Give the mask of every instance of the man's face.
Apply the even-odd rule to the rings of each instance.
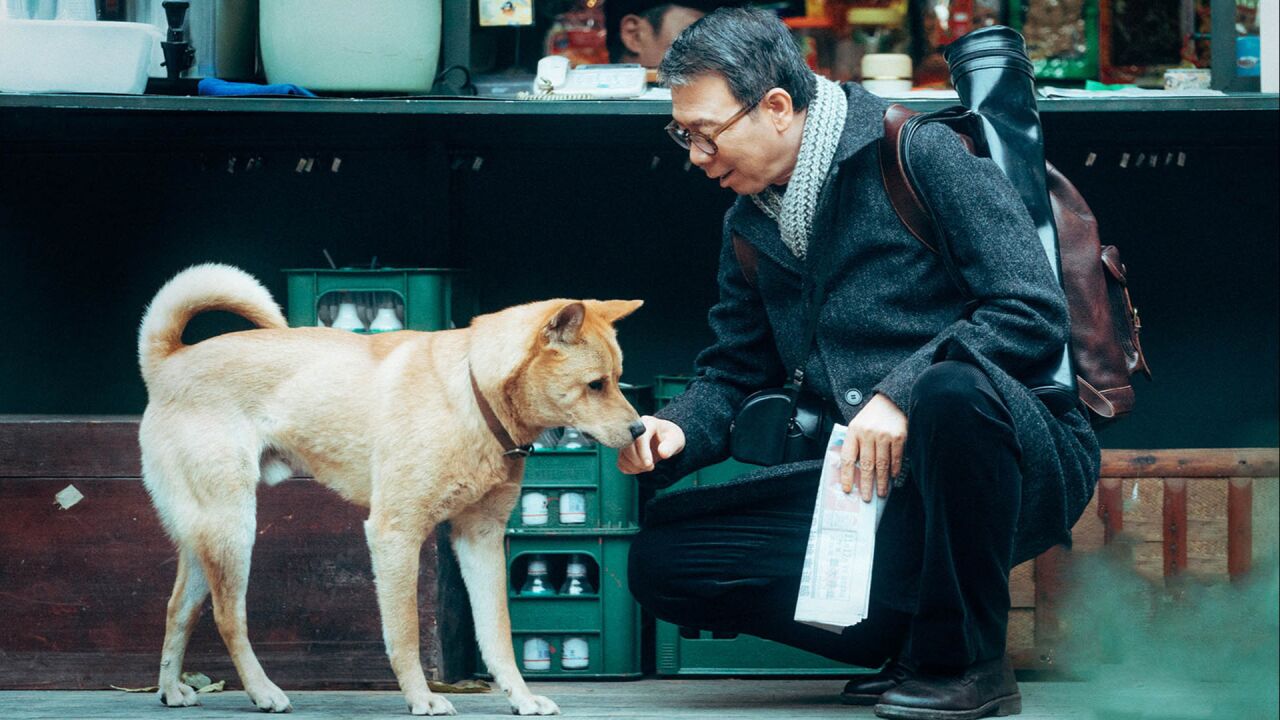
[[[673,119],[684,128],[714,137],[717,153],[708,155],[692,143],[688,151],[690,162],[701,169],[711,178],[740,195],[756,194],[772,184],[783,182],[789,166],[786,162],[786,143],[766,108],[756,108],[717,135],[717,131],[743,107],[733,95],[723,77],[717,74],[705,74],[685,85],[672,88]]]
[[[632,61],[647,67],[658,67],[664,55],[676,37],[687,27],[703,17],[704,13],[698,10],[673,4],[666,11],[662,18],[660,32],[655,32],[652,24],[646,19],[638,15],[629,15],[624,17],[622,22],[623,42],[625,48],[636,58]]]

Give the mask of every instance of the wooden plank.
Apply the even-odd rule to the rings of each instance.
[[[1199,579],[1208,582],[1225,582],[1228,578],[1227,548],[1228,544],[1227,510],[1228,480],[1221,478],[1196,478],[1187,481],[1187,572]]]
[[[1011,608],[1019,608],[1034,607],[1036,604],[1035,559],[1018,565],[1011,571],[1009,580]]]
[[[1099,480],[1097,495],[1097,511],[1103,523],[1104,529],[1104,543],[1111,543],[1124,529],[1124,512],[1123,499],[1121,495],[1123,484],[1117,477],[1105,476]]]
[[[67,511],[55,506],[52,495],[70,482],[67,478],[13,478],[0,481],[0,505],[7,515],[0,527],[0,618],[1,687],[100,687],[122,681],[119,659],[132,655],[148,659],[148,677],[156,668],[162,639],[166,605],[173,581],[176,557],[139,480],[78,478],[70,480],[86,497]],[[389,680],[369,558],[362,526],[365,512],[314,483],[293,481],[259,489],[257,539],[247,600],[250,637],[265,666],[289,684],[319,682],[315,687],[382,687]],[[457,638],[457,625],[467,625],[465,597],[448,551],[441,552],[434,537],[422,549],[419,599],[424,663],[444,678],[462,675],[470,650],[469,628]],[[226,660],[226,652],[207,611],[191,638],[191,656]]]
[[[1037,639],[1035,633],[1035,611],[1029,608],[1013,609],[1009,614],[1006,646],[1013,650],[1025,650],[1037,647]]]
[[[103,478],[140,476],[140,452],[138,444],[139,416],[124,416],[0,415],[0,477],[88,477]]]
[[[1187,503],[1186,482],[1185,478],[1165,478],[1163,485],[1164,490],[1162,506],[1163,512],[1163,573],[1166,578],[1176,577],[1186,571],[1187,565]]]
[[[1233,581],[1239,580],[1247,574],[1252,564],[1252,537],[1253,533],[1252,518],[1252,478],[1232,478],[1228,484],[1227,523],[1228,545],[1228,574]]]
[[[1280,477],[1280,448],[1226,448],[1213,449],[1123,450],[1124,449],[1103,450],[1101,476],[1105,478],[1120,477]]]
[[[1254,482],[1251,493],[1253,534],[1252,539],[1252,562],[1255,566],[1265,561],[1273,561],[1280,552],[1280,532],[1277,532],[1277,518],[1280,518],[1280,480],[1273,478],[1265,481]]]
[[[1099,510],[1100,492],[1095,492],[1094,496],[1072,529],[1072,551],[1079,553],[1084,553],[1099,550],[1104,546],[1105,526]]]

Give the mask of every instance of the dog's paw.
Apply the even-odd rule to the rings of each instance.
[[[512,713],[521,716],[544,715],[560,715],[560,710],[558,705],[547,697],[529,694],[518,700],[512,697]]]
[[[170,707],[187,707],[200,705],[199,697],[194,688],[184,683],[174,682],[166,686],[162,686],[157,694],[161,704]]]
[[[448,699],[438,694],[427,692],[407,699],[410,712],[414,715],[428,715],[432,716],[447,715],[456,715],[456,710]]]
[[[292,712],[292,707],[290,701],[283,691],[274,684],[268,681],[264,684],[253,688],[246,688],[246,692],[251,700],[260,711],[277,713],[284,712]]]

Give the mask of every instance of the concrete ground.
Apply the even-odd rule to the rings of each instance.
[[[533,689],[554,699],[567,717],[589,718],[736,720],[762,719],[785,720],[812,718],[874,718],[870,707],[850,707],[838,703],[841,680],[733,679],[663,680],[652,679],[626,682],[538,682]],[[260,716],[241,690],[204,695],[202,708],[169,709],[161,706],[154,694],[131,694],[115,691],[4,691],[0,693],[0,718],[7,720],[59,719],[239,720]],[[290,720],[408,717],[399,693],[379,691],[307,692],[289,692],[294,709]],[[1021,682],[1024,704],[1023,720],[1058,720],[1101,717],[1086,709],[1091,692],[1084,682]],[[449,694],[461,718],[511,718],[506,700],[496,691],[483,694]],[[1126,718],[1146,717],[1141,711]]]

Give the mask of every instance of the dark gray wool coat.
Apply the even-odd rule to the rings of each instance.
[[[802,346],[807,314],[802,285],[806,266],[785,248],[775,224],[744,196],[726,213],[718,274],[719,299],[708,315],[716,341],[696,359],[696,376],[686,391],[656,415],[679,424],[686,436],[686,449],[639,479],[662,488],[695,470],[727,458],[729,426],[742,400],[753,391],[783,384],[791,369],[804,362],[807,387],[835,399],[847,422],[878,392],[906,411],[916,379],[937,359],[967,359],[984,369],[1011,413],[1020,446],[1023,486],[1014,560],[1020,563],[1059,543],[1070,543],[1070,529],[1092,496],[1101,465],[1098,444],[1087,418],[1075,409],[1056,419],[1014,376],[1031,362],[1061,348],[1069,333],[1067,306],[1027,212],[1010,183],[992,161],[969,155],[949,129],[929,124],[918,134],[912,160],[921,188],[945,229],[954,268],[973,291],[978,304],[966,313],[966,299],[939,259],[908,232],[893,210],[881,179],[877,153],[886,102],[851,84],[846,124],[833,161],[837,173],[820,200],[808,257],[818,255],[831,272],[813,351]],[[654,501],[648,522],[664,522],[675,516],[708,513],[791,489],[796,481],[812,482],[816,461],[761,469],[732,483],[684,491]],[[757,288],[747,283],[733,251],[731,235],[738,234],[759,251]]]

